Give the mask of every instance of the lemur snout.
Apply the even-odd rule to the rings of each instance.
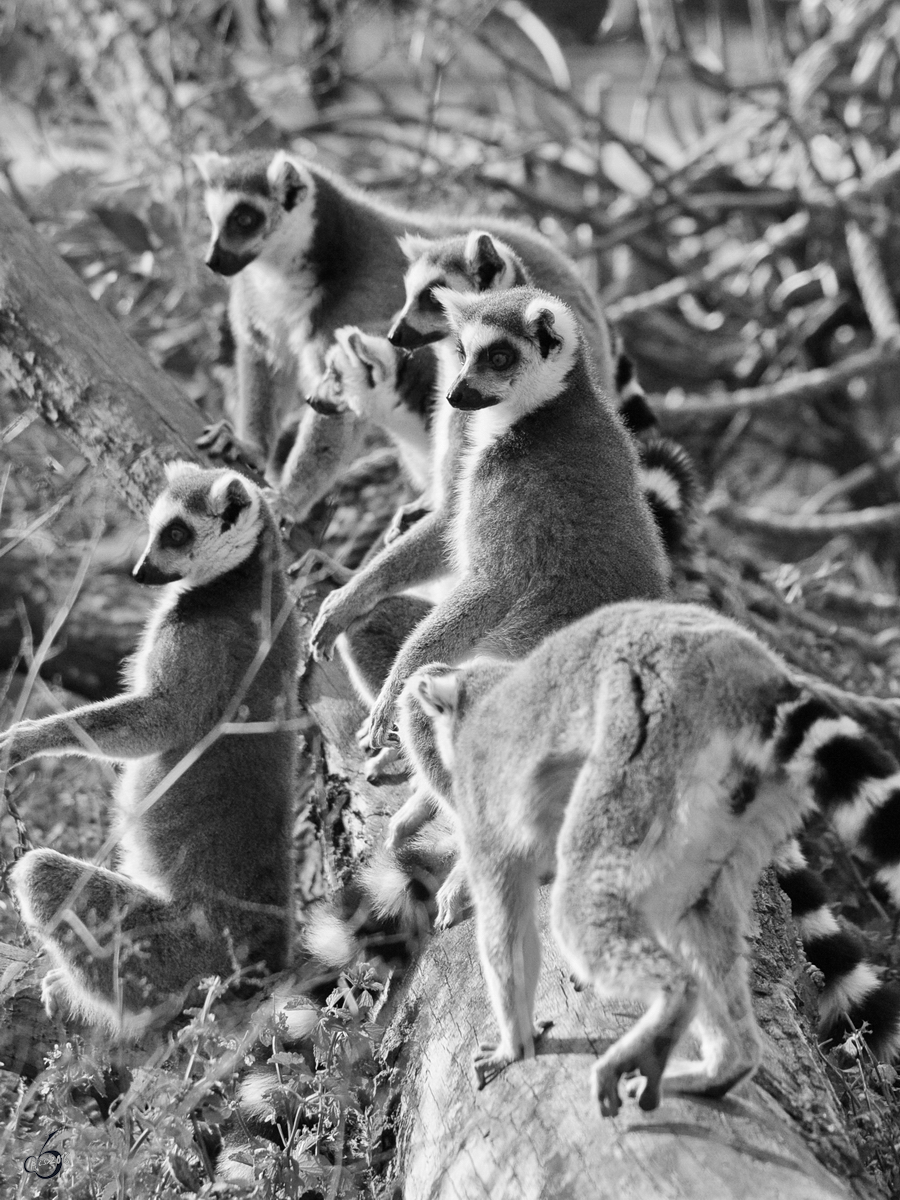
[[[251,254],[238,254],[224,249],[216,242],[205,260],[207,265],[215,272],[226,277],[231,277],[238,273],[257,257]]]
[[[448,402],[455,408],[467,411],[474,411],[493,406],[500,403],[500,397],[483,393],[463,380],[452,386],[450,391],[447,395]]]
[[[133,577],[138,583],[150,586],[160,586],[180,580],[182,575],[166,573],[156,566],[144,556],[133,570]]]

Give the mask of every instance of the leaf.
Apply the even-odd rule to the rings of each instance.
[[[139,217],[131,211],[124,209],[95,206],[93,212],[100,222],[132,253],[141,254],[155,251],[147,227]]]

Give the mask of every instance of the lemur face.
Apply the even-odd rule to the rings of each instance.
[[[385,338],[366,334],[354,326],[346,326],[335,330],[335,340],[326,354],[325,369],[307,402],[319,413],[334,415],[349,411],[363,418],[379,421],[386,417],[400,402],[396,387],[398,355],[406,355],[405,351],[395,349]]]
[[[561,300],[531,288],[517,288],[487,296],[464,295],[441,289],[436,295],[446,311],[451,328],[456,334],[462,368],[446,397],[451,405],[459,409],[474,411],[507,403],[514,406],[518,417],[559,395],[580,351],[580,335],[574,315]]]
[[[289,242],[308,241],[311,234],[314,197],[314,178],[306,165],[280,151],[273,156],[266,154],[249,154],[228,158],[214,153],[195,156],[194,160],[206,183],[205,205],[213,228],[206,264],[220,275],[233,276],[261,256],[270,255],[277,263]]]
[[[394,345],[413,349],[449,336],[449,327],[446,315],[436,296],[436,289],[445,288],[460,292],[479,292],[509,288],[524,280],[524,271],[518,258],[510,248],[487,233],[476,230],[465,236],[434,240],[408,235],[400,240],[400,246],[410,263],[404,278],[406,301],[387,336]]]
[[[148,519],[150,539],[133,573],[136,581],[151,585],[161,585],[180,581],[193,586],[211,581],[244,562],[256,547],[262,528],[260,493],[254,485],[233,470],[204,470],[192,464],[178,461],[166,465],[167,487],[154,504]]]

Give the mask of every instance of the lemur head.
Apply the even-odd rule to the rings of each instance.
[[[248,558],[258,543],[263,528],[263,503],[259,488],[235,471],[227,469],[203,469],[187,462],[176,461],[166,465],[167,487],[156,501],[149,515],[149,539],[133,574],[139,583],[159,585],[180,581],[191,587],[207,583],[238,566]]]
[[[517,418],[558,396],[581,351],[581,332],[572,311],[560,299],[528,286],[485,295],[461,294],[442,288],[435,291],[456,336],[462,368],[446,396],[451,405],[462,410],[473,411],[505,404],[514,405]]]
[[[474,230],[470,234],[440,239],[430,239],[414,235],[406,235],[399,239],[400,247],[410,264],[404,278],[406,301],[387,336],[394,345],[412,349],[448,336],[449,328],[444,310],[437,300],[434,289],[443,287],[462,292],[478,292],[507,289],[528,282],[524,266],[512,248],[484,231]]]
[[[307,245],[312,235],[316,177],[303,161],[282,151],[272,152],[250,152],[230,158],[213,152],[194,156],[194,162],[206,184],[205,203],[212,226],[212,235],[206,262],[217,273],[231,277],[262,256],[277,265]]]
[[[400,362],[408,353],[391,345],[386,338],[366,334],[354,326],[344,326],[335,331],[335,338],[326,355],[324,371],[307,401],[317,412],[332,416],[351,410],[356,415],[378,422],[398,405],[397,379]]]

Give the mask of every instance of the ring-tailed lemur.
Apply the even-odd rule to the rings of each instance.
[[[602,384],[611,390],[615,383],[606,324],[595,298],[570,259],[537,232],[509,221],[406,212],[386,206],[336,175],[289,153],[251,152],[229,158],[213,152],[194,159],[206,183],[205,205],[213,228],[207,264],[232,280],[229,313],[236,350],[237,396],[236,435],[248,458],[266,463],[283,415],[275,412],[274,377],[276,367],[286,367],[297,375],[300,396],[305,396],[319,379],[335,330],[350,323],[383,334],[403,302],[404,257],[397,240],[407,233],[440,236],[467,230],[474,222],[502,238],[522,259],[537,284],[566,299],[586,329]],[[326,492],[357,452],[361,431],[350,415],[328,421],[307,410],[276,483],[299,518]],[[226,424],[212,427],[201,441],[210,452],[223,453],[236,439]]]
[[[206,470],[179,461],[166,467],[167,486],[151,510],[149,541],[134,573],[139,583],[167,585],[128,670],[129,690],[119,697],[39,720],[21,722],[0,735],[0,764],[16,765],[38,755],[78,754],[127,763],[115,796],[115,826],[119,847],[115,871],[45,849],[30,851],[15,865],[10,878],[25,922],[50,954],[54,967],[44,982],[48,1006],[60,998],[86,1019],[130,1034],[177,1011],[192,984],[205,975],[231,976],[240,969],[261,964],[273,972],[286,967],[292,930],[292,818],[296,781],[296,675],[301,655],[298,624],[283,568],[278,528],[257,487],[232,470]]]
[[[696,606],[635,603],[604,607],[550,637],[520,663],[473,663],[456,669],[437,663],[415,673],[405,688],[400,732],[406,749],[458,817],[464,868],[474,897],[481,962],[500,1033],[499,1045],[483,1045],[474,1058],[479,1086],[513,1060],[533,1053],[533,1005],[541,956],[534,901],[540,878],[553,874],[550,928],[577,976],[610,995],[630,996],[648,1004],[646,1012],[595,1064],[592,1087],[604,1116],[620,1110],[619,1080],[635,1069],[644,1077],[641,1108],[657,1107],[662,1082],[669,1090],[721,1096],[758,1066],[759,1043],[747,982],[744,934],[756,879],[814,807],[827,814],[841,836],[865,852],[896,900],[900,898],[900,843],[884,836],[900,807],[900,770],[896,761],[816,689],[800,685],[785,664],[738,624]],[[890,1054],[900,1042],[900,993],[879,982],[870,964],[857,965],[832,992],[831,1023],[839,1006],[872,1023],[878,1052]],[[677,1040],[692,1023],[700,1037],[703,1058],[665,1070]],[[830,912],[816,933],[833,956],[847,947]],[[803,867],[790,853],[782,853],[781,875],[799,880]]]
[[[348,410],[384,430],[396,446],[406,476],[422,496],[399,511],[385,538],[390,541],[433,506],[429,496],[432,465],[430,433],[440,401],[440,375],[434,349],[429,344],[412,351],[396,347],[385,338],[366,334],[353,326],[336,331],[335,340],[326,357],[326,368],[308,401],[319,413],[338,414]],[[697,487],[695,472],[686,451],[671,439],[655,437],[637,443],[639,482],[649,504],[668,553],[674,554],[681,548],[693,516]]]
[[[432,610],[403,645],[370,715],[365,735],[372,747],[387,743],[398,696],[408,675],[429,660],[458,658],[481,649],[511,657],[523,657],[552,631],[606,602],[664,595],[667,575],[660,539],[638,485],[636,453],[631,439],[592,379],[575,314],[560,300],[530,287],[473,295],[439,292],[460,342],[464,363],[447,396],[451,407],[464,414],[464,448],[453,487],[440,506],[384,550],[342,588],[325,598],[311,633],[311,647],[316,658],[330,657],[338,635],[371,612],[381,598],[446,571],[446,545],[459,579],[451,593]]]

